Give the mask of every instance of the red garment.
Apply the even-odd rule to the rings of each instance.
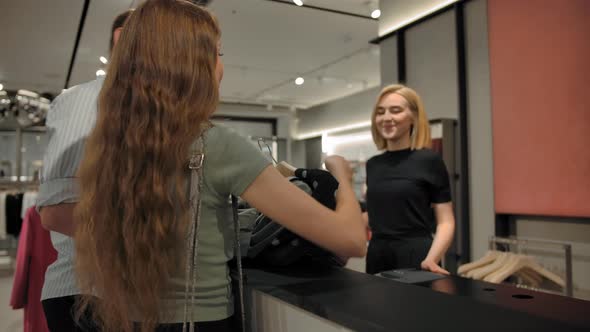
[[[41,293],[47,267],[57,259],[57,253],[51,242],[49,232],[42,227],[41,222],[41,218],[33,206],[27,210],[20,235],[17,253],[16,267],[10,303],[13,309],[17,309],[24,308],[24,332],[42,332],[49,331],[47,325],[41,302]]]

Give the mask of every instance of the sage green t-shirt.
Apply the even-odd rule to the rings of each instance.
[[[197,279],[196,304],[193,311],[194,321],[211,321],[225,319],[233,314],[233,301],[228,267],[226,263],[234,257],[234,232],[231,205],[229,201],[230,194],[240,196],[270,162],[255,145],[233,131],[223,126],[214,126],[207,131],[204,137],[204,158],[203,181],[201,196],[202,211],[199,228],[197,256]],[[184,318],[184,306],[185,278],[180,276],[172,280],[170,298],[164,299],[165,311],[170,314],[162,317],[163,322],[181,322]],[[186,180],[190,183],[190,177]]]

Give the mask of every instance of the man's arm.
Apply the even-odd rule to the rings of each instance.
[[[70,89],[58,96],[52,103],[47,116],[46,125],[48,129],[49,141],[45,153],[40,185],[36,204],[41,217],[41,222],[44,228],[70,236],[74,235],[73,211],[77,202],[79,193],[76,173],[83,155],[84,143],[88,134],[94,126],[96,110],[96,104],[102,81],[97,80]]]
[[[73,213],[76,203],[64,203],[43,207],[40,209],[41,222],[44,228],[48,230],[57,232],[73,237],[75,229],[73,219]]]

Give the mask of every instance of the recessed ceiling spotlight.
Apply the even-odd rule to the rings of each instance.
[[[380,9],[376,9],[371,12],[371,17],[375,19],[379,18],[381,16],[381,12]]]
[[[303,0],[293,0],[294,3],[298,6],[303,6]]]
[[[98,76],[102,76],[106,75],[106,72],[104,70],[100,69],[98,70],[97,70],[96,74],[97,78]]]
[[[107,64],[108,60],[107,61],[106,57],[102,56],[101,55],[99,59],[103,64]]]
[[[303,77],[298,77],[295,79],[295,83],[296,85],[300,85],[304,84],[304,80],[305,81]]]

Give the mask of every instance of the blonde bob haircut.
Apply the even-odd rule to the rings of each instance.
[[[402,84],[393,84],[383,88],[374,107],[371,118],[371,129],[373,140],[378,150],[385,150],[387,147],[387,142],[382,136],[377,127],[376,120],[377,110],[379,105],[385,97],[391,94],[397,94],[401,96],[406,100],[413,115],[413,123],[411,131],[411,149],[414,150],[427,148],[431,148],[431,139],[429,122],[421,99],[417,93],[412,89]]]

